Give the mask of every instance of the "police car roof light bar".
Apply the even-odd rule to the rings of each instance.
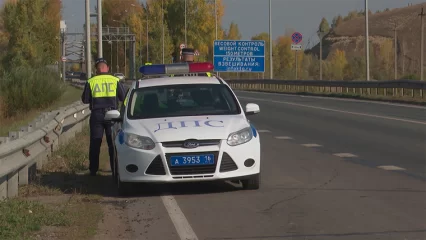
[[[163,64],[147,65],[140,67],[139,72],[146,76],[159,75],[183,74],[194,73],[200,73],[209,72],[213,71],[214,67],[212,63],[208,62],[197,62],[195,63],[183,63],[167,64]]]

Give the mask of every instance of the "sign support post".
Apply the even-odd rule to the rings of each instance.
[[[291,50],[294,50],[295,52],[295,80],[298,80],[298,51],[300,51],[302,50],[302,46],[300,43],[302,42],[303,38],[302,34],[298,32],[296,32],[292,34],[292,40],[293,44],[291,46]]]

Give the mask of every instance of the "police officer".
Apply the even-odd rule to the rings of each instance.
[[[118,101],[124,101],[125,95],[124,87],[118,78],[108,73],[109,69],[106,60],[101,58],[96,60],[95,64],[97,73],[97,75],[89,79],[86,84],[82,96],[82,102],[90,105],[89,107],[91,111],[90,122],[90,142],[89,159],[90,163],[89,168],[91,176],[96,176],[96,174],[99,169],[99,158],[104,130],[106,136],[109,152],[111,169],[114,174],[114,149],[112,135],[112,123],[104,121],[105,114],[108,110],[118,109]]]

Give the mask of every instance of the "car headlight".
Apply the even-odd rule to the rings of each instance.
[[[250,141],[253,137],[252,131],[250,127],[248,127],[236,132],[230,134],[227,140],[228,145],[233,146],[239,145]]]
[[[126,145],[131,146],[129,147],[137,148],[145,150],[151,150],[155,148],[155,144],[151,138],[147,137],[145,137],[130,133],[125,133],[125,141]]]

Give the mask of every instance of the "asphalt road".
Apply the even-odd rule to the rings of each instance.
[[[238,92],[242,103],[253,102],[260,104],[261,113],[250,118],[259,131],[262,147],[262,185],[259,191],[244,191],[232,183],[181,184],[143,188],[143,192],[125,200],[122,210],[129,223],[129,235],[121,239],[197,239],[201,240],[238,239],[272,239],[322,239],[343,239],[426,240],[426,162],[425,149],[426,117],[424,108],[399,106],[371,103],[257,93]]]

